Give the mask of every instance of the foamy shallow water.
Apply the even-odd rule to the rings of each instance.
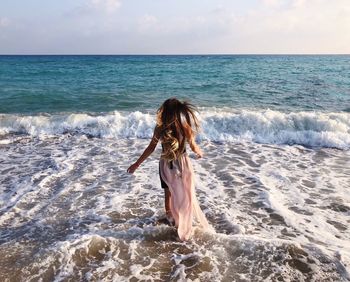
[[[196,189],[201,206],[214,230],[213,232],[204,232],[197,227],[191,241],[180,243],[173,228],[156,222],[163,216],[163,195],[158,176],[159,148],[140,168],[133,176],[125,173],[126,169],[140,154],[149,141],[140,139],[89,138],[85,135],[73,135],[69,133],[55,136],[3,135],[0,146],[0,196],[0,276],[2,281],[135,281],[141,280],[158,281],[168,280],[181,281],[318,281],[348,281],[350,277],[350,235],[349,231],[350,199],[350,151],[327,148],[310,149],[299,145],[258,144],[250,141],[218,143],[208,140],[200,142],[206,158],[192,161],[197,177]]]

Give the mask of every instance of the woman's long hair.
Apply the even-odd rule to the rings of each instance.
[[[192,141],[199,129],[199,123],[195,114],[196,110],[195,106],[185,101],[182,102],[175,98],[170,98],[165,101],[157,111],[157,125],[160,129],[160,138],[162,141],[163,149],[162,158],[171,161],[177,159],[185,150],[185,140]]]

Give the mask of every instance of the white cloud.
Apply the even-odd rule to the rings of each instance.
[[[228,28],[227,33],[232,35],[231,39],[233,52],[244,53],[350,53],[350,1],[346,0],[336,0],[332,1],[324,0],[283,0],[279,1],[269,0],[264,0],[263,6],[258,7],[245,14],[238,15],[234,21],[230,19],[230,15],[226,14]],[[226,45],[229,45],[227,40]]]
[[[0,16],[0,27],[11,25],[7,28],[1,29],[2,35],[8,38],[6,42],[2,39],[0,46],[0,52],[8,52],[13,49],[24,50],[29,48],[24,38],[37,38],[37,40],[26,40],[33,42],[33,47],[27,52],[86,53],[240,53],[350,53],[350,0],[260,0],[258,4],[243,10],[236,4],[213,6],[205,10],[189,10],[185,13],[176,10],[165,15],[163,10],[150,7],[146,9],[129,7],[129,3],[122,0],[85,0],[84,4],[76,8],[69,14],[61,18],[47,19],[46,25],[42,22],[21,24],[20,21],[13,24],[6,18]],[[125,13],[118,13],[122,3],[125,7]]]
[[[89,0],[88,5],[93,8],[97,9],[102,10],[108,13],[112,13],[119,9],[121,5],[121,1],[119,0]]]
[[[8,18],[4,17],[0,17],[0,27],[5,27],[9,25],[10,24],[10,20]]]
[[[301,7],[305,5],[306,4],[306,0],[293,0],[292,5],[294,7]]]
[[[147,50],[157,53],[258,53],[350,53],[350,0],[262,0],[261,4],[245,12],[238,13],[231,9],[219,9],[211,10],[206,14],[192,15],[175,15],[167,18],[154,16],[147,14],[138,20],[139,27],[138,32],[142,32],[143,37],[138,38],[142,44],[138,48],[149,46]],[[136,37],[134,31],[130,30],[130,37]]]
[[[263,4],[268,7],[277,7],[281,5],[282,3],[282,1],[280,0],[262,0]]]
[[[158,19],[156,16],[148,14],[144,14],[139,20],[138,25],[139,26],[138,29],[140,32],[145,32],[156,29],[158,28],[157,23],[158,23]]]
[[[151,25],[156,24],[158,21],[157,17],[156,17],[152,15],[147,14],[143,16],[141,20],[142,22],[142,24]]]

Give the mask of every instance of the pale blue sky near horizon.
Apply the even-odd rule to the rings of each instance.
[[[231,0],[115,0],[69,0],[53,1],[31,0],[22,1],[16,0],[0,0],[0,54],[229,54],[350,54],[350,0],[249,0],[245,1]]]

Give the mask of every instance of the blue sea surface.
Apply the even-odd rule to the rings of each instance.
[[[144,111],[153,110],[159,106],[165,98],[174,96],[192,101],[196,105],[202,107],[216,107],[269,109],[281,111],[350,111],[350,56],[344,55],[220,55],[133,56],[44,56],[0,56],[0,113],[32,114],[39,113],[82,112],[98,113],[118,110],[132,111],[139,110]]]

